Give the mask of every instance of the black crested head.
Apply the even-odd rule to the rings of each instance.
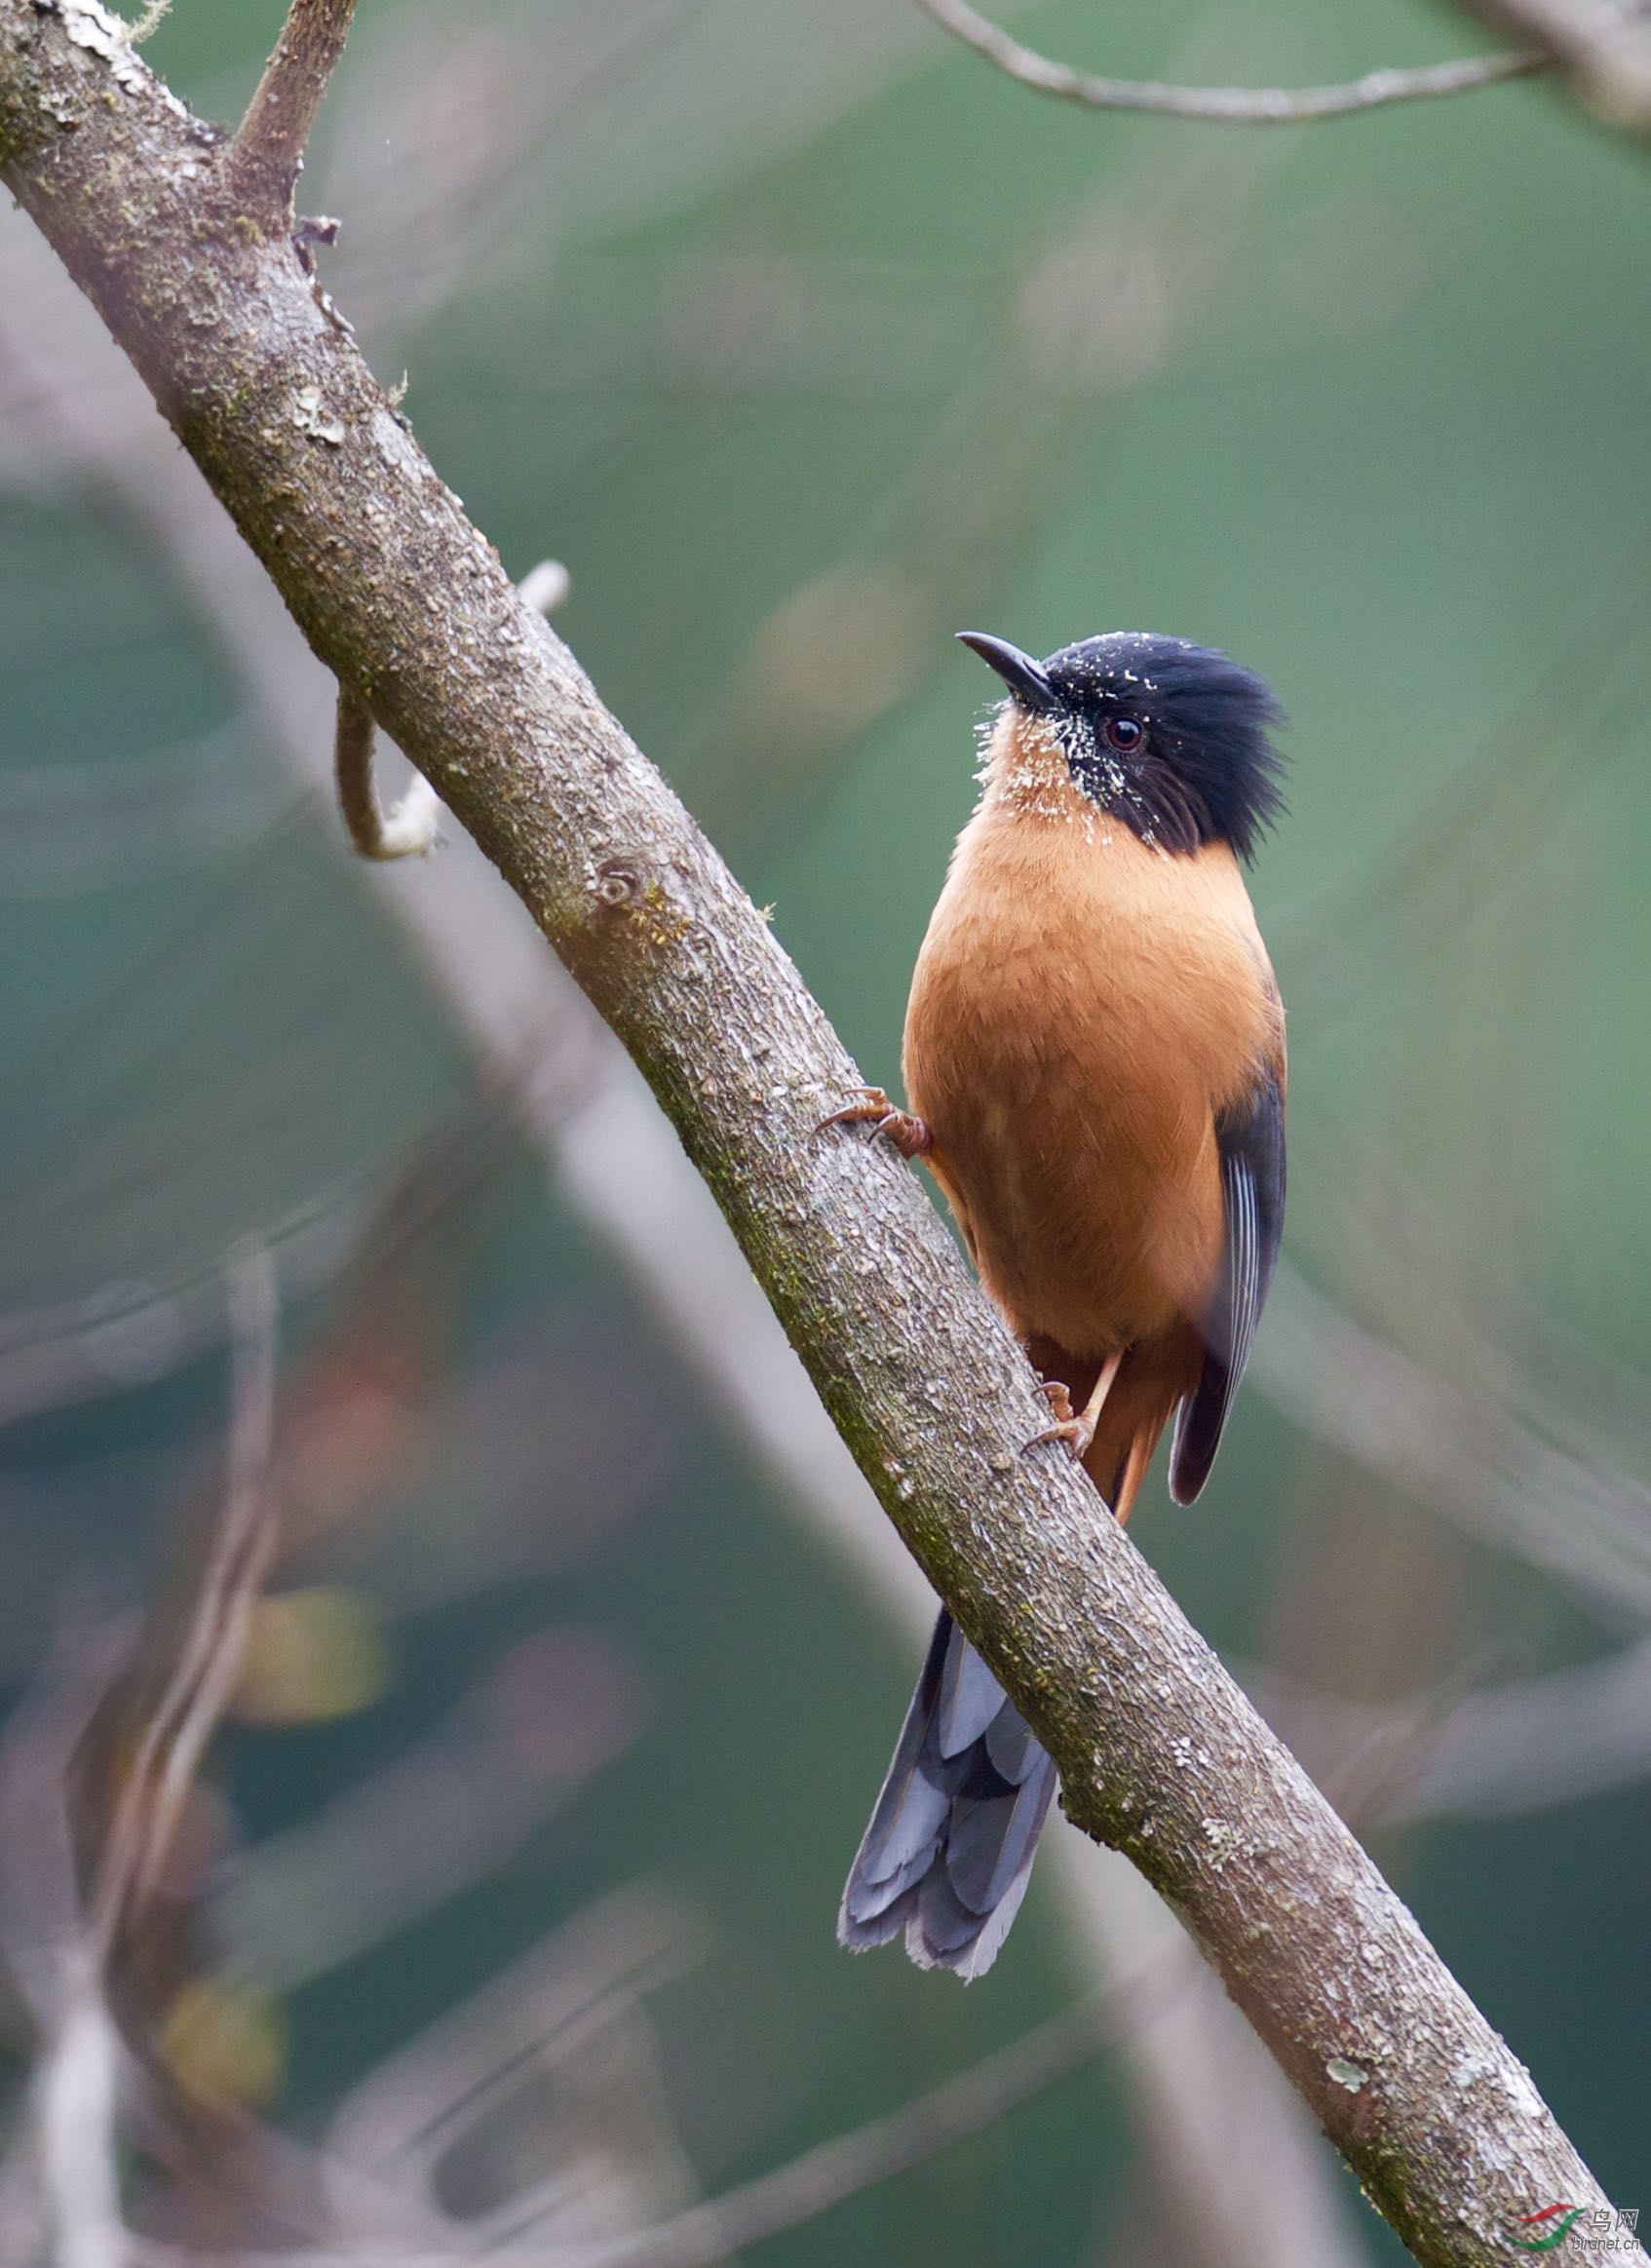
[[[1137,633],[1110,633],[1061,647],[1041,662],[983,633],[957,634],[1004,679],[1018,709],[1046,720],[1062,748],[1074,783],[1101,807],[1121,818],[1142,840],[1184,855],[1211,842],[1225,842],[1246,862],[1283,807],[1281,760],[1268,736],[1282,712],[1265,683],[1222,653],[1176,638]]]

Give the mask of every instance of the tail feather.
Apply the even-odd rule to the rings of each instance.
[[[969,1980],[990,1966],[1024,1895],[1038,1838],[1057,1783],[1055,1767],[982,1662],[942,1608],[886,1781],[845,1887],[838,1926],[839,1941],[859,1951],[904,1934],[907,1953],[921,1968],[947,1967]]]
[[[1005,1696],[982,1658],[954,1630],[943,1656],[936,1723],[941,1754],[948,1760],[958,1758],[984,1737],[1005,1707]]]
[[[837,1921],[839,1941],[857,1951],[904,1936],[907,1954],[919,1967],[949,1967],[968,1980],[990,1967],[1024,1895],[1038,1839],[1057,1784],[1055,1767],[980,1658],[942,1610],[880,1795],[850,1873]],[[1203,1347],[1190,1327],[1130,1351],[1107,1396],[1085,1465],[1120,1522],[1127,1518],[1162,1431],[1179,1398],[1197,1386]],[[1028,1350],[1040,1372],[1066,1385],[1075,1406],[1087,1402],[1098,1375],[1099,1360],[1071,1358],[1052,1340],[1032,1338]]]

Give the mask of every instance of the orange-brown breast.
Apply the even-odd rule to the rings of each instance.
[[[936,1170],[953,1204],[987,1290],[1047,1370],[1078,1373],[1120,1347],[1139,1349],[1121,1370],[1090,1469],[1110,1495],[1119,1459],[1147,1431],[1145,1457],[1178,1398],[1196,1385],[1203,1353],[1197,1330],[1219,1267],[1224,1223],[1214,1116],[1252,1088],[1263,1063],[1283,1069],[1283,1021],[1271,970],[1236,860],[1222,844],[1179,857],[1145,843],[1073,787],[1061,752],[1039,726],[1009,710],[989,747],[986,792],[959,842],[916,967],[906,1019],[902,1071],[911,1106],[931,1127]]]

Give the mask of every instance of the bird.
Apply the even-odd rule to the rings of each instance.
[[[1279,706],[1263,681],[1219,650],[1150,633],[1107,633],[1061,647],[1040,661],[1003,638],[959,632],[1007,690],[982,731],[981,793],[955,848],[913,972],[901,1059],[908,1109],[864,1088],[821,1126],[863,1126],[930,1169],[946,1198],[980,1282],[1038,1370],[1054,1422],[1026,1445],[1056,1442],[1080,1459],[1114,1517],[1126,1521],[1171,1417],[1170,1494],[1190,1505],[1209,1478],[1280,1250],[1284,1208],[1286,1065],[1283,1005],[1242,871],[1284,810]],[[883,1787],[851,1869],[837,1921],[840,1942],[858,1951],[903,1936],[911,1959],[973,1980],[991,1966],[1023,1896],[1057,1777],[1052,1760],[943,1606]]]

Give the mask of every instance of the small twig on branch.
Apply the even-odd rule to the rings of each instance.
[[[229,164],[240,193],[267,224],[281,227],[290,219],[294,189],[314,119],[332,71],[343,50],[356,0],[292,0],[285,25],[229,150]]]
[[[519,584],[518,589],[523,601],[537,612],[548,617],[557,609],[567,596],[571,586],[569,571],[560,560],[545,559],[532,568]]]
[[[337,800],[355,849],[362,858],[380,863],[428,854],[438,843],[440,801],[427,780],[415,771],[403,794],[387,814],[379,803],[374,774],[375,725],[370,710],[360,694],[340,680],[337,697],[334,760]],[[564,601],[570,589],[570,574],[562,561],[547,558],[533,567],[518,587],[523,602],[547,618]]]
[[[141,15],[130,22],[127,31],[128,44],[135,49],[152,37],[170,12],[172,0],[150,0]]]
[[[1292,124],[1354,114],[1401,102],[1446,97],[1548,69],[1555,58],[1546,52],[1530,50],[1461,58],[1434,66],[1379,69],[1352,82],[1295,89],[1201,88],[1109,78],[1083,72],[1027,48],[961,0],[917,0],[917,5],[943,29],[1017,82],[1047,96],[1092,109],[1150,113],[1220,123],[1250,125]]]
[[[387,814],[380,804],[374,775],[375,723],[370,710],[360,694],[340,680],[337,697],[334,765],[338,803],[356,852],[365,859],[385,862],[428,854],[437,844],[440,803],[435,791],[422,774],[414,773],[405,790]]]

